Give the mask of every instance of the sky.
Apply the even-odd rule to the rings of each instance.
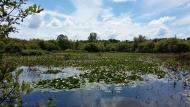
[[[35,38],[48,40],[52,39],[56,39],[59,34],[67,35],[69,39],[74,40],[86,40],[91,32],[97,32],[99,39],[112,39],[127,40],[131,40],[141,34],[142,35],[146,36],[147,39],[160,38],[165,38],[177,36],[179,38],[186,38],[190,36],[190,0],[29,0],[29,3],[26,5],[34,4],[38,4],[45,10],[39,14],[27,17],[22,24],[18,26],[19,33],[15,33],[11,34],[11,37],[25,39],[31,39]]]

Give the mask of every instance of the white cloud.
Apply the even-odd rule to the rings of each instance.
[[[158,26],[162,26],[164,24],[169,22],[170,21],[174,20],[175,18],[176,17],[164,16],[166,17],[161,17],[161,18],[157,20],[153,20],[148,24],[152,25],[156,26],[154,25]]]
[[[169,36],[173,36],[169,34],[171,34],[170,30],[166,27],[160,27],[156,33],[157,38],[165,38]]]
[[[185,4],[190,3],[190,0],[166,0],[168,1],[164,0],[144,0],[144,1],[147,6],[154,7],[154,8],[157,7],[161,7],[158,9],[168,8],[172,8],[187,5]]]
[[[89,36],[90,32],[97,32],[100,37],[100,39],[106,39],[113,38],[123,40],[127,40],[125,39],[131,40],[136,36],[140,35],[138,34],[144,34],[142,35],[148,36],[148,38],[160,37],[161,34],[172,35],[171,30],[167,25],[167,24],[175,19],[175,17],[166,16],[158,19],[153,20],[146,24],[143,24],[135,22],[134,21],[128,14],[123,14],[119,16],[115,16],[112,11],[112,8],[107,8],[103,7],[103,3],[102,0],[72,0],[73,3],[76,9],[77,10],[68,15],[58,12],[54,11],[46,10],[42,13],[46,15],[41,15],[40,18],[43,19],[43,24],[36,30],[35,30],[28,28],[27,29],[23,26],[21,29],[20,33],[16,35],[16,37],[25,38],[26,38],[26,36],[23,37],[22,35],[27,35],[27,38],[27,39],[32,38],[51,39],[55,39],[58,34],[65,34],[71,39],[85,39]],[[46,20],[44,16],[49,17],[49,20]]]
[[[44,20],[43,19],[45,15],[42,11],[42,13],[28,17],[26,20],[26,22],[29,22],[27,23],[29,28],[36,29],[37,29],[43,25],[44,24]]]
[[[65,18],[69,17],[69,15],[63,14],[56,11],[45,10],[44,12],[43,10],[43,13],[52,17],[61,18]]]
[[[190,15],[186,15],[188,16],[185,16],[175,21],[176,22],[172,25],[181,26],[185,26],[189,25],[190,27]]]
[[[172,13],[176,11],[177,12],[179,12],[175,10],[185,9],[187,12],[190,8],[189,3],[190,5],[190,0],[142,0],[144,1],[143,5],[142,10],[146,11],[144,12],[151,15],[151,17],[160,16],[163,14]],[[175,14],[178,15],[178,13]]]
[[[53,19],[49,22],[47,26],[51,28],[57,28],[62,26],[62,23],[59,19],[55,18]]]
[[[37,29],[38,28],[41,26],[42,22],[41,18],[38,16],[36,15],[31,17],[31,21],[29,25],[29,28]]]

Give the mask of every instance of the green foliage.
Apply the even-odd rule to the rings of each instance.
[[[94,43],[90,43],[85,46],[85,50],[89,52],[98,52],[99,51],[98,46]]]
[[[186,44],[188,43],[183,42],[179,42],[177,45],[177,52],[188,52],[190,49],[190,45]]]
[[[42,73],[46,74],[56,74],[62,72],[61,70],[48,70]]]
[[[56,103],[54,99],[50,97],[49,99],[48,97],[48,105],[47,103],[48,107],[55,107],[56,105]]]
[[[140,36],[136,38],[134,38],[134,41],[121,41],[113,39],[107,40],[98,40],[91,42],[93,41],[85,40],[80,40],[75,41],[69,40],[67,36],[63,35],[59,35],[56,40],[40,40],[38,39],[28,40],[10,39],[12,38],[6,39],[1,39],[0,42],[0,51],[4,50],[8,53],[20,53],[21,50],[39,50],[44,51],[44,53],[51,51],[52,52],[62,52],[63,49],[66,52],[77,52],[81,51],[96,52],[125,52],[150,53],[176,53],[189,52],[190,50],[190,40],[181,39],[175,38],[159,39],[147,40],[144,36]]]
[[[1,0],[0,5],[0,38],[7,38],[10,32],[15,32],[17,31],[16,27],[13,26],[16,24],[20,24],[21,21],[29,15],[36,13],[40,13],[43,9],[40,8],[40,6],[38,6],[35,4],[27,7],[25,6],[28,1],[29,0]]]
[[[22,49],[20,45],[16,43],[11,43],[7,44],[4,50],[6,53],[17,53],[17,54],[22,52]]]
[[[117,44],[115,43],[109,43],[111,44],[107,44],[105,48],[107,49],[104,49],[108,52],[112,52],[117,50]]]
[[[5,47],[5,43],[2,41],[0,41],[0,52],[3,52]]]
[[[188,43],[187,45],[184,41],[176,39],[177,38],[171,38],[167,39],[164,39],[157,42],[155,47],[155,51],[158,52],[162,52],[166,53],[167,52],[172,52],[176,53],[181,52],[188,52],[189,50],[189,48]]]
[[[69,78],[61,79],[61,78],[50,80],[43,80],[39,81],[37,85],[38,87],[47,88],[62,89],[68,89],[79,88],[80,87],[80,83],[78,78],[76,77],[67,77]]]
[[[68,41],[68,37],[62,34],[57,37],[57,42],[61,49],[64,50],[68,49],[69,48],[71,44],[69,40]]]
[[[126,42],[120,42],[122,43],[118,43],[116,47],[116,51],[121,52],[130,52],[130,47],[128,43]]]
[[[145,40],[146,42],[145,36],[139,35],[139,37],[135,37],[133,43],[133,50],[134,52],[139,51],[137,49],[140,43],[144,42]]]
[[[39,47],[43,50],[51,51],[55,50],[59,50],[59,47],[56,42],[52,41],[45,41],[47,42],[43,41],[40,41],[39,43]]]
[[[121,41],[114,39],[109,39],[108,41],[112,43],[119,43]]]
[[[144,53],[142,52],[146,53],[150,53],[154,52],[154,49],[155,45],[153,41],[146,41],[141,43],[140,43],[137,48],[136,52],[139,52]]]
[[[88,41],[91,42],[96,42],[98,40],[97,33],[90,33],[89,38],[88,36]]]
[[[2,59],[2,54],[0,54],[0,94],[1,92],[0,97],[0,106],[3,107],[10,107],[14,106],[15,103],[19,104],[18,105],[18,106],[22,106],[21,102],[22,98],[21,100],[21,93],[23,93],[19,90],[20,88],[19,84],[17,78],[18,80],[18,76],[19,74],[17,71],[14,75],[12,72],[14,69],[14,68],[13,64],[7,61],[8,62],[3,62]],[[8,102],[14,102],[14,103],[6,103]]]
[[[30,56],[35,55],[33,56],[42,55],[45,53],[41,50],[23,50],[21,53],[21,55],[26,56]]]

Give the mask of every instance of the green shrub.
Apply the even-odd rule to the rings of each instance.
[[[59,50],[59,46],[55,43],[47,41],[40,41],[42,42],[38,42],[40,43],[38,44],[41,49],[44,50],[51,51],[55,50]]]
[[[151,53],[155,50],[153,50],[155,46],[153,41],[146,41],[144,42],[143,42],[139,44],[137,49],[136,52],[150,53]]]
[[[23,50],[21,54],[25,56],[25,55],[28,56],[32,56],[35,55],[33,56],[37,55],[35,56],[39,55],[43,55],[45,53],[41,50]]]
[[[190,49],[189,45],[187,43],[181,42],[177,44],[177,52],[188,52]]]
[[[2,52],[3,51],[5,47],[5,43],[2,41],[0,41],[0,52]]]
[[[115,51],[116,51],[116,47],[117,49],[116,44],[118,43],[112,43],[114,44],[110,43],[112,44],[107,44],[105,48],[105,51],[110,51],[108,52]]]
[[[98,52],[99,51],[98,46],[94,43],[90,43],[85,46],[85,50],[89,52]]]
[[[130,48],[128,44],[123,42],[124,43],[118,43],[116,49],[118,52],[129,52],[130,50]]]
[[[189,50],[189,45],[183,41],[175,38],[171,38],[167,39],[164,39],[156,43],[156,44],[155,48],[156,52],[166,52],[164,53],[169,52],[177,53],[184,52],[188,52]]]
[[[69,41],[67,36],[62,34],[58,36],[56,41],[57,41],[58,44],[61,49],[64,50],[69,49],[71,45],[71,41]]]
[[[21,53],[22,51],[22,49],[20,45],[16,43],[10,43],[8,44],[7,44],[4,50],[6,53]]]

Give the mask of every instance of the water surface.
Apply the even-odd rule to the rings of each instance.
[[[127,85],[121,85],[105,84],[104,82],[98,83],[89,83],[85,86],[78,89],[64,90],[59,90],[35,89],[31,92],[27,94],[22,97],[23,103],[23,107],[49,106],[60,107],[190,107],[190,102],[188,96],[190,96],[190,84],[181,80],[169,79],[165,78],[161,79],[158,79],[151,75],[147,75],[143,77],[145,81],[132,83]],[[47,67],[35,67],[39,69],[37,69],[32,71],[28,71],[28,67],[21,67],[18,69],[23,69],[23,71],[19,77],[19,80],[22,81],[34,82],[40,79],[66,78],[66,77],[79,75],[82,72],[76,68],[50,68],[53,69],[58,69],[64,72],[56,74],[43,74],[37,71],[44,71],[48,69]],[[189,73],[180,74],[173,76],[184,76],[187,78],[189,77]]]

